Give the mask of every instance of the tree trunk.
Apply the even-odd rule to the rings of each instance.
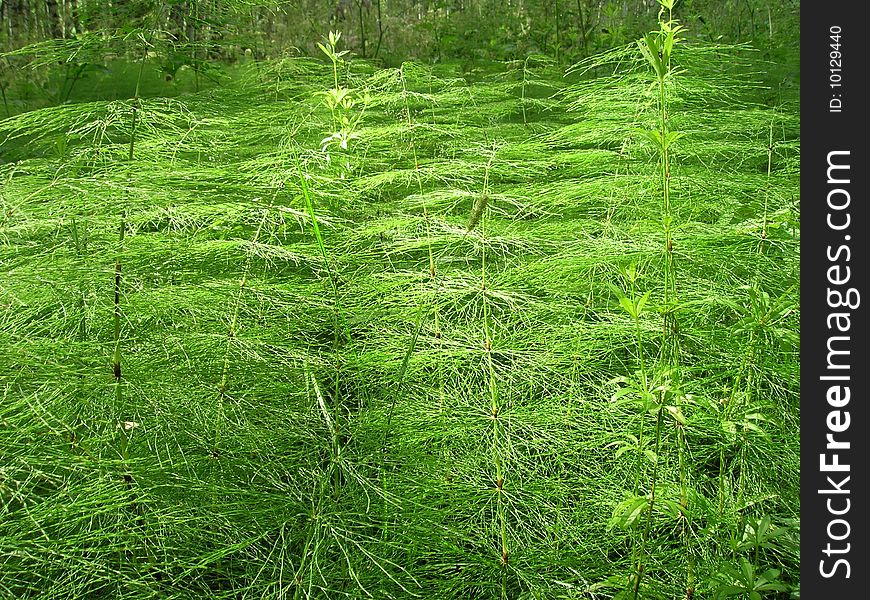
[[[364,5],[363,0],[357,0],[358,12],[359,26],[361,45],[361,55],[364,59],[366,56],[366,37],[365,30],[364,9]]]
[[[81,33],[82,29],[79,16],[79,0],[70,0],[69,3],[70,27],[70,32],[74,35]]]
[[[584,15],[583,4],[582,0],[577,0],[578,21],[578,25],[580,33],[581,44],[583,49],[583,57],[588,56],[587,23]]]
[[[382,0],[377,0],[376,6],[377,12],[378,39],[375,51],[373,57],[377,58],[380,50],[383,38],[384,32],[382,18]]]
[[[48,15],[48,28],[50,37],[55,39],[63,37],[63,30],[58,9],[57,0],[45,0],[45,4]]]
[[[10,40],[19,40],[25,38],[26,19],[25,10],[25,5],[24,0],[12,0],[3,3],[8,6],[7,17],[8,36]]]
[[[554,0],[553,5],[555,35],[556,39],[555,48],[555,60],[558,65],[560,62],[562,49],[561,48],[562,43],[561,36],[560,6],[558,0]]]
[[[174,31],[170,32],[175,36],[177,42],[183,42],[187,37],[185,14],[187,10],[187,3],[178,3],[171,6],[169,14],[169,19]]]

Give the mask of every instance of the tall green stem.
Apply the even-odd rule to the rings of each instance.
[[[505,493],[505,472],[502,454],[502,447],[504,432],[498,388],[493,356],[493,332],[487,294],[485,233],[486,229],[486,208],[483,206],[481,217],[481,236],[483,245],[481,263],[481,294],[483,310],[484,348],[486,359],[487,377],[490,405],[490,415],[493,423],[492,440],[493,465],[495,469],[496,514],[501,548],[500,564],[502,568],[501,593],[503,599],[507,599],[507,579],[510,550],[508,544]],[[494,148],[486,166],[483,187],[484,198],[489,195],[489,172],[496,153]]]
[[[662,404],[657,411],[655,434],[655,444],[654,449],[656,460],[654,461],[651,482],[650,500],[649,500],[647,516],[645,527],[641,537],[641,545],[636,568],[636,574],[633,587],[633,599],[637,599],[645,568],[646,547],[651,529],[656,497],[656,489],[658,477],[659,458],[661,441],[661,432],[663,419],[664,408]]]

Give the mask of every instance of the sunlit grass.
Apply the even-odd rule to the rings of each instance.
[[[618,450],[640,432],[637,407],[613,400],[615,377],[635,377],[642,356],[650,367],[660,353],[666,275],[674,278],[685,424],[680,438],[672,418],[663,423],[658,481],[663,501],[679,502],[684,485],[694,510],[689,529],[665,511],[650,521],[641,598],[683,598],[686,591],[686,551],[691,548],[699,599],[711,596],[744,557],[760,571],[776,566],[789,586],[797,583],[798,451],[798,126],[796,105],[763,105],[754,74],[764,67],[745,49],[684,46],[674,58],[684,71],[668,91],[671,126],[687,135],[673,147],[671,187],[673,270],[663,268],[662,195],[659,155],[636,131],[657,125],[655,88],[636,47],[618,50],[579,67],[568,81],[548,63],[516,65],[469,83],[455,70],[408,64],[387,71],[349,62],[346,84],[372,96],[347,148],[320,149],[334,118],[314,93],[335,86],[332,70],[304,58],[253,66],[221,89],[141,101],[133,161],[128,160],[131,104],[122,98],[45,108],[0,120],[0,266],[0,596],[44,598],[611,598],[627,586],[638,529],[613,527],[614,510],[636,489],[638,456]],[[648,307],[635,318],[624,310],[613,286],[631,292],[624,274],[633,262],[637,297],[649,291]],[[766,515],[785,532],[763,547],[748,547],[743,533]],[[118,252],[123,256],[118,337],[114,333],[114,271]],[[116,382],[111,359],[119,346],[124,376]]]

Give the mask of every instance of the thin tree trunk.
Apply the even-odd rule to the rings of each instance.
[[[186,3],[182,3],[171,6],[169,13],[169,20],[174,30],[172,32],[175,36],[177,42],[183,42],[187,37],[187,33],[185,27],[185,13],[187,9]]]
[[[48,15],[48,32],[51,38],[57,39],[63,37],[63,33],[59,14],[57,0],[45,0],[45,4]]]
[[[361,43],[361,55],[364,59],[366,56],[366,40],[365,27],[363,5],[363,0],[357,0],[358,12],[359,24]]]
[[[13,0],[3,4],[8,4],[8,32],[10,40],[19,40],[25,37],[23,30],[27,26],[25,11],[24,0]]]
[[[70,30],[73,35],[81,34],[82,30],[79,15],[79,0],[69,0]]]
[[[554,20],[556,40],[555,49],[555,59],[558,65],[560,61],[561,47],[561,32],[560,11],[559,0],[554,0]]]
[[[378,39],[375,51],[373,57],[377,58],[382,43],[384,32],[382,18],[382,0],[377,0],[376,6],[377,12]]]
[[[585,57],[589,55],[588,50],[587,27],[586,18],[584,14],[582,0],[577,0],[578,22],[579,32],[580,30],[581,43],[583,50],[583,56]]]

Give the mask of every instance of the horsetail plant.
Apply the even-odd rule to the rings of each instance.
[[[475,200],[467,229],[470,232],[480,221],[482,242],[481,259],[481,300],[483,311],[482,317],[484,338],[483,343],[486,365],[486,377],[489,400],[490,417],[492,422],[492,458],[494,470],[494,486],[497,526],[499,534],[501,575],[501,596],[504,600],[508,599],[508,575],[510,556],[510,550],[508,542],[507,505],[505,485],[507,476],[502,448],[507,435],[504,423],[505,418],[499,392],[499,387],[493,359],[493,343],[494,339],[487,283],[485,212],[488,204],[490,171],[498,149],[494,145],[489,152],[489,158],[485,168],[482,193]]]
[[[728,75],[762,71],[761,62],[742,50],[674,42],[680,69],[664,68],[664,112],[658,71],[638,86],[653,65],[633,44],[589,59],[592,70],[570,82],[530,60],[468,77],[457,65],[352,66],[297,57],[234,65],[240,79],[196,95],[192,75],[164,99],[136,31],[131,52],[112,65],[130,79],[126,101],[83,101],[79,85],[65,105],[28,111],[0,121],[0,343],[0,587],[9,597],[175,597],[524,599],[549,597],[643,599],[778,597],[798,589],[797,494],[797,216],[780,228],[798,188],[799,124],[794,103],[778,107],[765,170],[762,138],[770,139],[771,112],[756,88],[740,88],[712,67],[728,61]],[[342,107],[314,94],[326,88],[369,90],[374,98],[359,121],[360,91],[346,113],[357,137],[321,145],[323,138],[342,129]],[[655,157],[647,165],[633,159],[633,130],[648,114]],[[562,88],[579,100],[537,99],[544,90]],[[621,374],[616,392],[600,398],[600,382]],[[134,121],[130,100],[137,71],[143,71]],[[695,132],[674,146],[677,105],[681,130]],[[650,37],[657,52],[666,46],[666,32]],[[11,113],[24,105],[10,95]],[[340,163],[358,156],[352,171]]]
[[[124,406],[122,395],[121,346],[121,274],[122,268],[121,255],[123,250],[126,225],[126,208],[120,220],[119,235],[119,249],[115,264],[114,290],[113,337],[115,346],[113,356],[113,371],[115,379],[115,406],[120,410]],[[136,133],[140,103],[139,94],[141,81],[148,49],[148,43],[140,33],[143,44],[143,50],[136,82],[136,86],[131,106],[130,135],[127,158],[128,165],[133,163],[135,151]],[[139,425],[133,421],[129,421],[122,418],[117,426],[120,431],[120,453],[125,472],[123,477],[129,491],[131,505],[136,512],[135,497],[133,493],[134,480],[128,466],[128,452],[130,439],[133,429]],[[132,177],[132,169],[128,173],[128,189],[124,192],[128,195]],[[129,205],[129,197],[125,200]]]
[[[126,225],[125,221],[122,217],[119,228],[118,253],[116,257],[114,269],[113,331],[113,343],[112,366],[114,381],[114,393],[116,407],[121,408],[123,404],[122,371],[121,363],[122,355],[121,343],[122,321],[121,301],[122,293],[122,260],[121,256],[123,248]],[[121,430],[121,456],[126,465],[127,458],[128,428],[123,427],[123,418],[118,425]],[[124,478],[126,483],[131,484],[132,480],[129,474],[125,474]]]
[[[423,216],[425,224],[429,282],[432,286],[430,301],[421,301],[418,307],[414,329],[410,344],[407,349],[400,367],[397,379],[400,386],[403,382],[411,357],[416,347],[419,336],[423,326],[424,320],[430,310],[433,310],[436,337],[440,337],[438,310],[436,300],[438,289],[436,278],[438,274],[432,245],[430,216],[427,207],[423,204]],[[402,87],[401,93],[408,135],[410,136],[409,145],[414,162],[414,176],[418,195],[423,196],[423,186],[416,146],[413,136],[414,130],[414,125],[408,100],[408,91],[405,77],[404,66],[396,70]],[[398,398],[394,396],[388,414],[384,446],[386,450],[386,439],[389,434],[394,410]],[[441,401],[443,402],[443,379],[442,381]],[[443,377],[439,370],[439,380]]]

